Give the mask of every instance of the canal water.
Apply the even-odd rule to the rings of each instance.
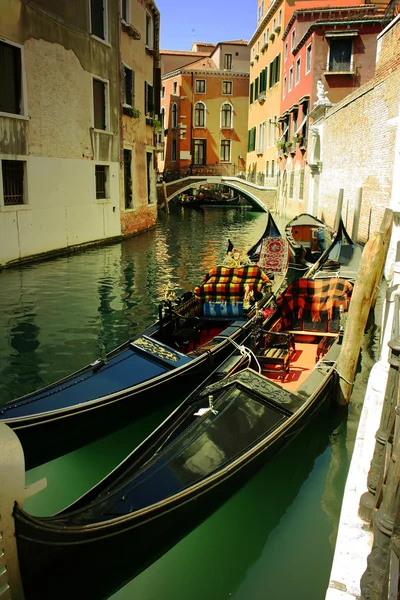
[[[161,214],[156,229],[117,244],[92,249],[0,273],[0,404],[58,379],[99,357],[142,329],[156,318],[158,303],[166,283],[182,292],[194,288],[207,269],[222,260],[230,237],[236,247],[245,249],[252,245],[264,231],[267,214],[239,208],[194,210],[172,206],[170,215]],[[377,347],[377,329],[372,323],[366,336],[349,413],[337,415],[321,415],[284,451],[243,489],[208,519],[144,572],[114,593],[113,600],[293,600],[323,600],[328,584],[343,491],[367,379]],[[25,509],[35,515],[49,515],[63,508],[94,484],[125,457],[173,408],[181,398],[177,389],[176,397],[166,399],[166,406],[156,414],[83,448],[28,472],[27,484],[46,476],[47,488],[26,502]]]

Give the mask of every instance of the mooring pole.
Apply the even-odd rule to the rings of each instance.
[[[362,200],[362,194],[363,190],[361,186],[357,191],[357,195],[356,202],[353,219],[352,235],[351,236],[352,240],[356,243],[358,238],[358,233],[360,217]]]
[[[168,201],[167,196],[166,182],[164,181],[163,180],[162,185],[163,192],[165,207],[166,213],[169,214],[169,205]]]
[[[21,506],[26,498],[46,487],[45,478],[25,488],[25,464],[23,450],[18,438],[14,431],[5,424],[0,422],[0,542],[0,598],[16,600],[24,600],[24,592],[20,573],[13,512],[15,501]]]
[[[339,189],[338,199],[336,213],[334,227],[334,231],[337,232],[339,227],[339,224],[341,216],[343,204],[344,191],[343,189]]]
[[[377,289],[381,281],[383,271],[390,239],[393,216],[393,212],[386,208],[380,229],[377,233],[373,235],[364,248],[357,278],[353,291],[341,350],[338,361],[337,368],[340,375],[337,398],[337,402],[342,405],[348,404],[352,391],[360,348],[371,306]]]

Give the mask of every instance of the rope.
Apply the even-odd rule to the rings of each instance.
[[[242,356],[247,358],[248,362],[249,365],[252,357],[254,359],[257,365],[259,374],[261,374],[261,368],[260,364],[252,350],[242,345],[237,344],[234,340],[230,339],[229,340],[236,348]],[[227,378],[230,374],[232,370],[226,376]]]
[[[344,380],[348,385],[353,386],[355,382],[355,381],[351,382],[344,377],[333,365],[335,361],[329,361],[319,360],[314,367],[314,369],[316,369],[324,366],[325,365],[336,372],[340,379]]]

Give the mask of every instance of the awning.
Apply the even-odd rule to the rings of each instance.
[[[288,126],[287,124],[281,136],[278,141],[281,141],[283,139],[287,132],[289,128],[289,124]]]
[[[324,37],[355,37],[359,35],[359,32],[355,30],[335,30],[333,31],[326,31],[324,35],[326,36]]]
[[[307,120],[309,115],[305,115],[301,123],[297,129],[295,133],[296,136],[301,129],[302,129],[305,124]]]

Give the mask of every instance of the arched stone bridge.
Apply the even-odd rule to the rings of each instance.
[[[277,191],[276,187],[265,187],[257,185],[237,177],[219,176],[206,176],[202,177],[194,176],[189,176],[184,178],[166,183],[157,184],[158,205],[161,206],[173,199],[177,194],[181,193],[190,188],[197,187],[203,183],[224,185],[239,191],[246,195],[252,203],[256,205],[264,211],[274,210],[276,206]]]

